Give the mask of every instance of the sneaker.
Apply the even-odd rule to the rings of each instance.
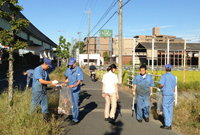
[[[145,118],[143,119],[147,122],[149,122],[149,118]]]
[[[160,128],[165,129],[171,130],[173,128],[170,126],[166,126],[162,125],[164,126],[160,126]]]
[[[69,125],[74,126],[72,125],[77,125],[79,123],[72,120],[69,124]]]
[[[108,121],[110,123],[114,125],[115,124],[115,120],[113,118],[109,118]]]
[[[140,123],[142,123],[142,120],[136,120]]]

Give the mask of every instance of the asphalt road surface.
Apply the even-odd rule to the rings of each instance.
[[[119,106],[118,105],[117,114],[116,125],[112,125],[104,120],[104,105],[105,103],[104,98],[101,97],[101,93],[102,83],[100,82],[92,82],[90,78],[85,73],[84,75],[84,79],[80,94],[79,107],[80,112],[79,115],[79,121],[80,121],[78,125],[70,126],[69,127],[68,122],[64,121],[65,118],[62,119],[62,122],[60,126],[63,130],[60,134],[75,135],[133,135],[131,134],[138,135],[178,135],[179,133],[174,130],[168,130],[160,129],[161,123],[161,122],[152,118],[150,118],[150,122],[146,123],[143,119],[142,123],[138,123],[135,114],[132,118],[132,112],[131,108],[132,100],[132,96],[128,93],[124,91],[119,91],[121,110]]]

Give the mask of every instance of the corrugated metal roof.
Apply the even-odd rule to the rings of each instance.
[[[172,43],[168,44],[170,45],[170,51],[180,51],[184,50],[184,43]],[[187,43],[186,46],[187,49],[185,50],[190,51],[200,51],[200,43]],[[154,50],[167,50],[167,43],[154,43]],[[137,46],[141,45],[147,49],[150,50],[152,49],[152,43],[146,43],[142,42]]]

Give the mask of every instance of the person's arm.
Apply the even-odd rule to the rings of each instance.
[[[105,95],[105,85],[106,84],[102,83],[102,96],[104,99]]]
[[[68,77],[66,77],[64,83],[68,83]]]
[[[119,99],[118,87],[118,83],[116,83],[115,86],[117,99]]]
[[[48,81],[41,79],[39,79],[39,81],[40,83],[45,85],[50,84],[55,85],[51,83],[53,82],[52,81]]]
[[[160,90],[163,86],[161,83],[159,86],[159,88]]]
[[[74,85],[69,86],[69,88],[73,88],[78,86],[81,82],[81,80],[78,80],[76,84]]]
[[[153,87],[150,87],[150,96],[152,96],[153,92]]]
[[[26,87],[28,87],[31,79],[27,74],[27,83]]]

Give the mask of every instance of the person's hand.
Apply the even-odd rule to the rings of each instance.
[[[102,93],[102,97],[105,98],[105,93]]]
[[[68,87],[70,88],[74,88],[76,86],[72,85],[70,86]]]
[[[117,93],[116,97],[117,101],[119,99],[119,95]]]
[[[137,93],[133,92],[133,96],[137,95],[135,94]]]
[[[151,97],[153,97],[153,93],[151,91],[150,96]]]
[[[51,83],[52,86],[57,86],[57,84]]]
[[[26,88],[28,88],[28,85],[26,85]]]

